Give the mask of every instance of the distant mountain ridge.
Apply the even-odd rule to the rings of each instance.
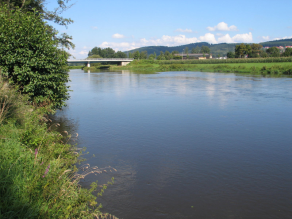
[[[218,54],[222,55],[226,55],[228,51],[234,51],[236,45],[240,45],[242,43],[236,43],[230,44],[226,43],[216,44],[210,44],[206,42],[198,42],[200,43],[195,43],[177,46],[172,47],[162,46],[153,46],[143,47],[132,50],[127,51],[124,53],[139,51],[139,52],[143,51],[147,51],[148,55],[154,53],[154,52],[158,55],[159,55],[161,50],[164,54],[165,51],[173,52],[171,51],[178,51],[181,53],[187,46],[190,54],[193,47],[194,48],[204,46],[208,46],[211,50],[211,52],[213,56],[217,56]],[[284,46],[292,46],[292,37],[291,39],[287,39],[277,40],[260,43],[259,44],[263,45],[263,47]]]

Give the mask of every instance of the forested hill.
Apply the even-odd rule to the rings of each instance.
[[[136,49],[128,51],[128,52],[132,52],[139,51],[139,52],[143,51],[147,51],[148,55],[154,53],[154,52],[158,55],[159,55],[161,50],[163,52],[167,51],[171,52],[173,51],[177,51],[181,53],[187,46],[188,48],[189,53],[191,53],[191,50],[194,48],[203,46],[207,46],[211,49],[211,53],[215,56],[219,54],[222,55],[226,55],[228,51],[233,51],[235,50],[235,46],[240,44],[241,43],[233,44],[222,43],[220,44],[210,44],[205,42],[201,42],[199,43],[195,43],[184,45],[172,47],[162,46],[153,46],[143,47]],[[283,40],[278,40],[260,43],[262,45],[265,47],[282,46],[291,46],[292,44],[292,39],[285,39]]]

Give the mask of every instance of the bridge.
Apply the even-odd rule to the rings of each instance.
[[[68,58],[67,63],[83,63],[87,64],[87,67],[90,67],[90,63],[104,63],[102,62],[111,63],[116,63],[122,65],[120,66],[125,66],[135,59],[129,58],[92,58],[90,59],[69,59]]]

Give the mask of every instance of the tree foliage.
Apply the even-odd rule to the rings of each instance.
[[[266,51],[269,55],[271,57],[279,57],[280,55],[280,50],[276,47],[272,47],[266,50]]]
[[[58,41],[54,39],[54,34],[48,31],[49,27],[45,24],[40,15],[32,12],[23,13],[21,10],[14,10],[13,12],[4,6],[0,8],[0,64],[2,68],[4,76],[8,78],[10,82],[18,85],[21,92],[29,95],[32,101],[38,104],[52,102],[54,107],[61,108],[65,103],[69,96],[66,84],[69,80],[67,63],[68,53],[57,48]]]
[[[102,58],[125,58],[128,56],[125,53],[120,51],[116,52],[111,48],[110,47],[106,48],[94,47],[90,52],[89,50],[88,57],[90,57],[94,55],[98,55]]]
[[[37,12],[41,19],[53,22],[56,24],[67,27],[69,24],[73,23],[73,20],[69,18],[65,18],[61,16],[61,14],[70,8],[74,4],[69,4],[70,0],[57,0],[57,5],[59,6],[52,11],[48,10],[45,6],[47,4],[47,0],[0,0],[0,4],[2,5],[6,5],[8,10],[12,11],[17,9],[24,13],[29,12]],[[73,43],[71,42],[72,38],[72,37],[65,33],[58,35],[58,31],[50,25],[46,24],[48,26],[47,31],[53,34],[53,38],[59,43],[59,46],[62,46],[68,49],[73,48],[75,47]]]
[[[202,46],[201,49],[202,50],[199,52],[204,53],[210,54],[210,52],[211,52],[209,47],[207,46]]]

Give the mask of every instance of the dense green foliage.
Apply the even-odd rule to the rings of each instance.
[[[58,42],[53,39],[54,34],[47,31],[49,27],[42,21],[40,16],[33,12],[24,13],[19,10],[11,11],[5,7],[1,7],[0,12],[0,67],[2,65],[3,75],[7,77],[11,83],[17,84],[21,92],[30,96],[30,100],[38,104],[52,103],[54,108],[61,108],[69,97],[67,83],[69,78],[68,74],[67,59],[69,54],[57,48]]]
[[[12,89],[8,84],[0,80],[0,188],[0,218],[87,218],[94,218],[101,214],[100,209],[101,205],[97,205],[96,196],[92,195],[92,192],[97,191],[100,196],[106,188],[106,185],[98,188],[96,183],[93,182],[91,190],[83,189],[78,185],[79,179],[85,176],[88,172],[79,173],[74,165],[78,160],[78,156],[82,153],[76,153],[73,146],[66,143],[70,137],[66,131],[61,134],[53,130],[59,124],[53,124],[48,128],[43,113],[48,111],[44,108],[34,108],[30,105],[27,105],[28,96],[18,93],[16,89]]]
[[[89,50],[88,57],[88,58],[93,57],[91,56],[97,55],[101,58],[125,58],[128,56],[125,53],[120,51],[116,52],[111,48],[107,47],[109,48],[105,48],[103,49],[98,47],[94,47],[90,52]]]
[[[72,5],[68,4],[70,0],[58,0],[56,1],[57,5],[57,9],[56,7],[53,11],[48,10],[45,6],[47,4],[47,0],[0,0],[0,5],[6,5],[8,9],[12,11],[16,9],[17,9],[24,13],[29,12],[37,11],[37,12],[42,19],[50,21],[62,26],[66,26],[74,22],[69,18],[64,18],[59,15],[63,13],[63,12],[70,8]],[[46,24],[47,28],[47,31],[51,33],[60,46],[66,47],[67,49],[72,48],[74,48],[74,44],[72,42],[72,37],[64,33],[60,34],[62,35],[58,35],[58,32],[52,25]]]

